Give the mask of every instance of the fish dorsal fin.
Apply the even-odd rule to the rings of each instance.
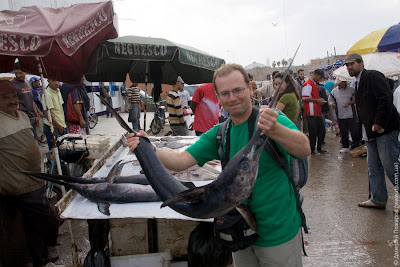
[[[109,206],[110,208],[110,202],[99,202],[97,203],[98,209],[99,211],[105,215],[110,216]]]
[[[122,160],[119,160],[112,168],[108,174],[106,178],[106,182],[110,184],[112,184],[114,180],[114,177],[119,174],[122,170],[122,168],[124,164],[123,163],[121,168],[120,164]]]
[[[160,206],[162,207],[169,206],[174,203],[181,202],[195,203],[200,202],[203,198],[205,193],[204,188],[205,187],[196,187],[198,188],[193,188],[182,192],[177,194],[163,202],[164,203]]]

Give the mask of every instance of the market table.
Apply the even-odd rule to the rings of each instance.
[[[122,256],[162,252],[169,250],[173,258],[184,258],[187,253],[187,245],[191,231],[196,227],[199,221],[212,221],[212,219],[205,220],[188,217],[176,212],[168,207],[160,208],[162,202],[147,202],[120,204],[110,204],[110,216],[105,215],[98,211],[97,204],[88,200],[81,195],[70,192],[56,204],[62,219],[81,219],[88,220],[91,248],[105,248],[109,242],[110,253],[114,256]],[[123,176],[139,174],[141,167],[134,154],[129,152],[128,147],[124,146],[124,139],[120,138],[93,167],[83,176],[88,177],[105,177],[117,161],[129,161],[124,166],[120,175]],[[202,168],[198,166],[186,172],[176,173],[177,177],[184,180],[191,181],[197,186],[201,186],[211,182],[216,178],[221,169],[220,164],[208,164]],[[173,148],[166,147],[163,149],[183,150],[199,138],[193,136],[184,138],[180,137],[168,137],[164,144],[173,144]],[[162,146],[162,141],[152,138],[153,145]],[[108,239],[108,228],[110,233],[110,239]]]

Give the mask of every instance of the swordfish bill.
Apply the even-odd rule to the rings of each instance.
[[[115,111],[111,105],[107,102],[105,98],[104,98],[98,94],[95,95],[98,97],[99,97],[103,105],[105,105],[109,110],[114,115],[121,127],[130,133],[134,133],[136,134],[138,133],[131,128],[128,125],[120,116],[117,111]]]
[[[162,207],[167,206],[179,213],[190,217],[203,219],[217,217],[227,213],[234,208],[240,205],[242,201],[248,198],[256,181],[258,170],[258,162],[265,143],[265,141],[256,153],[255,151],[261,139],[262,130],[258,129],[247,145],[240,150],[228,163],[224,169],[215,181],[205,186],[189,189],[170,174],[158,158],[155,153],[149,139],[145,137],[139,137],[140,141],[134,152],[150,184],[161,200],[164,201]],[[137,132],[133,131],[112,107],[102,97],[98,95],[101,100],[109,109],[123,128],[129,132],[137,134]]]

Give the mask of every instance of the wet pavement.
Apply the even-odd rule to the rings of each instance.
[[[352,158],[350,154],[340,154],[340,139],[332,131],[327,131],[325,148],[328,152],[321,155],[311,156],[310,161],[309,179],[307,185],[300,191],[305,198],[303,205],[304,212],[307,218],[307,223],[310,229],[309,234],[304,235],[308,257],[303,258],[303,266],[396,266],[396,256],[399,250],[390,246],[386,243],[399,235],[395,233],[395,226],[398,227],[393,211],[395,200],[394,188],[387,178],[387,183],[389,194],[389,200],[385,210],[366,209],[358,207],[357,203],[368,199],[368,177],[366,159],[361,157]],[[75,241],[78,248],[81,264],[89,249],[89,244],[87,232],[87,223],[83,220],[73,220],[72,225]],[[104,134],[111,135],[112,142],[117,140],[124,132],[115,119],[102,116],[99,120],[99,124],[93,129],[92,134]],[[67,222],[60,227],[60,248],[61,260],[57,263],[72,264],[70,235]],[[147,130],[154,113],[147,113]],[[158,135],[163,135],[170,130],[168,126]],[[122,117],[127,121],[128,114],[122,113]]]
[[[395,227],[395,218],[393,211],[395,200],[394,188],[387,178],[387,183],[389,194],[389,200],[385,210],[376,210],[357,207],[357,202],[368,200],[368,175],[366,158],[359,157],[353,158],[348,154],[339,154],[340,138],[335,136],[333,132],[328,131],[324,148],[329,151],[328,153],[310,158],[310,168],[309,181],[301,193],[305,196],[304,209],[310,229],[310,234],[306,234],[304,238],[308,243],[306,249],[309,257],[304,257],[304,266],[394,266],[395,248],[388,245],[385,241],[393,239]]]

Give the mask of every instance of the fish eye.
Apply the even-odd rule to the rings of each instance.
[[[245,171],[249,170],[249,166],[248,162],[242,162],[241,165],[241,169]]]

